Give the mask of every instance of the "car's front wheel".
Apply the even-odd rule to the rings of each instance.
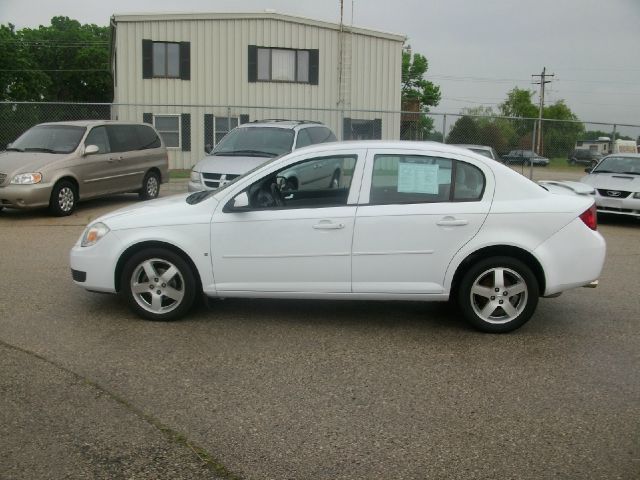
[[[476,262],[464,275],[457,293],[458,304],[467,321],[479,330],[490,333],[504,333],[512,331],[520,327],[529,320],[536,308],[539,296],[539,288],[537,280],[529,267],[520,260],[509,257],[492,257]]]
[[[148,320],[163,321],[175,320],[185,315],[193,305],[197,291],[197,283],[192,269],[181,256],[169,250],[157,248],[142,251],[132,256],[126,263],[122,272],[120,292],[134,311],[140,316]]]
[[[77,199],[77,191],[75,186],[72,182],[65,180],[61,180],[53,186],[49,204],[49,209],[52,214],[56,216],[67,216],[72,214],[76,207]]]

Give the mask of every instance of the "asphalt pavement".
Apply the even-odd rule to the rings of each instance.
[[[41,212],[0,212],[0,270],[3,274],[0,301],[0,470],[1,479],[80,478],[400,479],[495,478],[631,479],[640,477],[640,297],[637,293],[640,265],[640,222],[615,219],[600,222],[600,231],[608,241],[608,256],[599,288],[570,290],[557,299],[542,299],[531,322],[509,335],[485,335],[470,329],[446,304],[398,302],[338,302],[229,299],[198,307],[186,320],[169,323],[146,322],[134,316],[118,297],[88,293],[72,284],[67,254],[87,222],[106,212],[135,201],[135,196],[123,195],[83,204],[73,216],[57,220]],[[180,191],[184,184],[176,181],[169,190]]]

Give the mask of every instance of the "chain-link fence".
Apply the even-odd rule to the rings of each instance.
[[[379,139],[394,140],[435,141],[449,144],[480,145],[491,147],[499,158],[512,163],[527,163],[532,154],[548,158],[553,165],[572,163],[588,163],[588,159],[616,151],[630,151],[640,137],[640,125],[628,125],[548,120],[455,114],[347,109],[315,109],[213,105],[172,105],[46,103],[0,102],[0,146],[4,147],[33,125],[44,122],[95,119],[108,119],[151,123],[162,134],[169,151],[170,167],[174,169],[188,169],[216,145],[224,135],[239,124],[270,119],[283,119],[324,123],[332,129],[338,140]]]

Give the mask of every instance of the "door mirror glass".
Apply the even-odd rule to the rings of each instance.
[[[84,153],[85,157],[87,155],[91,155],[95,154],[99,152],[99,147],[96,145],[87,145],[85,148]]]

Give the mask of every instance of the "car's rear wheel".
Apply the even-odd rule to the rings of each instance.
[[[161,321],[167,321],[179,319],[187,313],[192,306],[196,297],[197,283],[192,269],[180,255],[165,249],[158,248],[144,250],[134,255],[126,262],[121,279],[121,293],[125,298],[132,309],[140,316],[148,320]]]
[[[158,174],[154,171],[150,171],[145,175],[142,186],[141,190],[139,192],[139,196],[141,200],[148,200],[157,198],[159,194],[160,186],[160,178]]]
[[[575,166],[577,162],[576,161],[575,159],[570,159],[569,163],[571,164],[569,165]]]
[[[492,257],[480,261],[473,265],[464,275],[457,293],[458,304],[464,316],[475,328],[488,333],[504,333],[512,331],[520,327],[530,319],[536,308],[539,296],[539,288],[537,280],[529,267],[520,260],[509,257]]]
[[[76,207],[77,199],[77,193],[76,186],[71,182],[67,180],[61,180],[53,186],[49,204],[49,209],[52,214],[56,216],[67,216],[72,214]]]

